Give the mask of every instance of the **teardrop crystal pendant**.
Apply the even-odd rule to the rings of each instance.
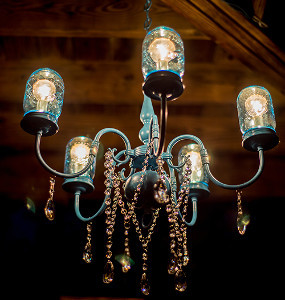
[[[92,256],[91,249],[86,249],[83,253],[83,257],[82,257],[85,262],[87,263],[91,263],[92,261]]]
[[[248,224],[250,223],[250,218],[249,214],[239,213],[238,212],[237,223],[237,227],[239,234],[244,235]]]
[[[186,290],[187,286],[186,276],[184,272],[182,270],[178,270],[175,275],[175,289],[180,292],[184,292]]]
[[[127,273],[130,269],[131,267],[131,263],[129,257],[125,256],[124,260],[121,262],[122,266],[122,271],[123,273]]]
[[[53,221],[55,217],[55,206],[53,200],[49,199],[46,204],[45,209],[44,207],[45,216],[46,216],[48,220]]]
[[[149,295],[150,291],[150,286],[149,286],[146,273],[143,273],[142,275],[140,285],[141,283],[141,291],[144,295],[148,296],[146,295]]]
[[[108,260],[104,268],[103,281],[104,283],[108,284],[112,282],[114,278],[114,266],[112,262],[113,261]]]

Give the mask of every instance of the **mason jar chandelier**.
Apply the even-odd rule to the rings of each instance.
[[[66,146],[64,173],[59,172],[51,168],[43,159],[40,150],[41,137],[54,135],[59,130],[57,122],[63,105],[64,85],[62,78],[58,73],[48,68],[39,69],[30,76],[27,83],[24,99],[24,116],[20,124],[25,131],[35,136],[35,150],[37,158],[45,169],[55,176],[64,178],[63,189],[75,196],[75,212],[78,218],[87,223],[87,239],[82,258],[87,264],[92,262],[91,236],[92,230],[92,220],[105,212],[106,236],[105,267],[103,273],[103,282],[107,284],[112,282],[115,274],[112,248],[114,227],[119,210],[123,218],[124,244],[124,253],[119,260],[122,266],[122,272],[128,272],[132,265],[132,250],[129,246],[129,229],[133,226],[141,244],[142,254],[141,291],[145,296],[151,292],[148,277],[149,255],[148,250],[161,208],[167,211],[169,226],[169,254],[168,273],[174,276],[176,290],[182,292],[188,287],[184,270],[190,260],[187,245],[187,228],[195,224],[197,217],[197,201],[209,195],[209,180],[225,189],[237,190],[237,227],[240,234],[244,234],[249,221],[249,216],[243,213],[241,202],[241,190],[256,181],[262,172],[264,164],[264,151],[274,147],[280,142],[275,130],[276,125],[271,97],[265,87],[251,86],[243,89],[238,96],[237,101],[238,118],[243,139],[242,145],[245,149],[259,154],[259,167],[253,178],[243,184],[231,185],[222,183],[211,174],[208,153],[201,140],[194,135],[186,134],[174,138],[164,150],[164,146],[167,115],[167,102],[178,98],[183,92],[184,87],[182,81],[184,70],[184,49],[182,40],[177,32],[170,28],[161,26],[149,31],[150,23],[149,12],[151,1],[146,1],[145,10],[147,14],[145,25],[147,32],[142,48],[142,69],[144,80],[143,88],[144,98],[140,116],[143,126],[139,133],[142,145],[133,150],[126,135],[117,129],[107,128],[100,130],[93,140],[83,136],[72,138]],[[96,162],[101,136],[109,133],[118,134],[122,139],[126,148],[118,153],[116,149],[109,149],[105,154],[105,195],[101,206],[97,212],[91,216],[85,217],[80,213],[80,195],[94,191],[93,180],[95,176]],[[50,196],[45,207],[47,219],[54,220],[54,204],[53,200],[54,178],[50,179]],[[182,147],[178,156],[178,166],[173,163],[172,149],[179,141],[188,140],[188,145]],[[160,125],[154,112],[151,99],[161,102]],[[130,167],[126,176],[124,166]],[[164,165],[169,169],[165,171]]]

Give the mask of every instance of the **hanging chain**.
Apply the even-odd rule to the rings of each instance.
[[[150,0],[146,0],[144,7],[144,11],[146,12],[146,19],[144,23],[144,31],[145,29],[148,34],[149,30],[150,26],[151,26],[152,20],[149,15],[150,7],[151,9],[152,1]]]

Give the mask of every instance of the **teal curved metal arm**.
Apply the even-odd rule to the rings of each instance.
[[[183,140],[190,140],[196,142],[201,148],[205,152],[207,151],[206,150],[201,140],[197,137],[193,135],[185,134],[186,135],[181,135],[173,139],[168,145],[166,153],[164,153],[165,159],[168,165],[170,174],[170,178],[171,188],[173,195],[175,204],[177,204],[177,199],[176,195],[177,189],[177,185],[175,173],[175,169],[177,171],[183,166],[185,162],[181,164],[176,166],[174,165],[173,164],[171,160],[172,156],[171,152],[173,147],[179,142]],[[187,222],[183,217],[180,210],[179,211],[179,216],[184,223],[188,226],[192,226],[196,223],[197,217],[197,197],[191,197],[192,205],[192,218],[190,222]]]
[[[179,210],[179,214],[181,218],[186,225],[190,227],[191,226],[192,226],[196,223],[197,217],[197,199],[198,201],[197,197],[191,197],[192,205],[192,218],[190,222],[187,222],[182,216],[181,212]]]
[[[107,133],[114,133],[120,136],[123,140],[126,148],[125,153],[127,153],[131,150],[131,145],[128,139],[125,134],[118,130],[113,128],[104,128],[98,132],[93,141],[91,148],[95,147],[99,148],[99,141],[102,136]],[[124,164],[128,162],[130,160],[130,156],[127,154],[125,160],[120,161],[119,159],[113,156],[113,157],[116,162],[120,164]],[[121,155],[121,152],[120,153]]]
[[[55,170],[48,165],[44,160],[41,154],[40,149],[40,145],[42,134],[42,133],[43,132],[39,131],[36,136],[35,143],[35,150],[36,156],[43,167],[49,172],[54,175],[58,177],[69,178],[74,178],[79,176],[86,172],[89,169],[93,162],[96,157],[92,152],[91,154],[90,152],[88,161],[85,167],[80,171],[76,173],[68,174],[70,173],[62,173]]]
[[[76,191],[78,192],[75,192],[75,199],[74,206],[76,215],[80,220],[85,222],[90,221],[96,217],[102,214],[104,211],[106,207],[105,201],[107,196],[106,195],[104,201],[101,206],[95,214],[90,217],[83,217],[81,214],[79,204],[81,192],[80,191]]]
[[[228,189],[236,190],[244,188],[249,186],[257,180],[260,176],[261,175],[264,168],[264,152],[262,148],[260,148],[258,149],[259,155],[259,167],[256,173],[251,179],[246,182],[241,184],[233,185],[225,184],[216,179],[212,174],[210,170],[209,163],[210,162],[203,162],[203,166],[205,167],[205,170],[210,180],[215,184],[223,188]]]
[[[181,135],[173,139],[169,144],[167,148],[166,155],[168,157],[172,157],[172,156],[171,152],[173,147],[179,142],[183,140],[189,140],[193,141],[199,145],[201,150],[203,153],[207,152],[201,140],[197,137],[193,135],[185,134],[186,135]],[[182,162],[182,164],[176,166],[174,165],[173,164],[170,158],[167,159],[168,166],[169,166],[174,169],[179,169],[183,166],[185,162]]]

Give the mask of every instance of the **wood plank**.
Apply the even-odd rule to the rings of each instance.
[[[198,136],[204,142],[206,147],[209,151],[220,152],[226,151],[231,152],[240,152],[244,151],[241,147],[242,135],[239,128],[238,119],[236,109],[234,104],[200,106],[185,106],[175,107],[174,102],[173,105],[169,105],[169,112],[166,137],[167,143],[171,141],[176,136],[184,134],[193,134]],[[115,105],[111,106],[93,105],[92,109],[88,108],[83,111],[69,110],[68,105],[59,120],[60,131],[52,137],[43,138],[42,146],[45,151],[52,152],[56,152],[63,155],[67,142],[75,136],[85,135],[94,138],[98,131],[104,128],[109,127],[115,128],[126,134],[130,141],[133,148],[141,145],[138,136],[139,131],[142,127],[139,117],[140,113],[140,106],[125,106]],[[14,149],[11,154],[20,152],[33,151],[34,137],[24,132],[20,127],[20,122],[22,118],[22,112],[6,111],[0,113],[2,133],[0,144],[6,149]],[[280,110],[276,107],[277,132],[282,140],[285,136],[285,109]],[[106,143],[106,147],[125,147],[120,137],[112,134],[105,134],[103,143]],[[278,155],[285,150],[285,144],[281,143],[272,153]],[[156,107],[156,113],[159,114],[159,107]]]
[[[64,103],[73,105],[77,107],[81,105],[95,103],[100,104],[126,104],[135,103],[139,106],[143,99],[141,88],[143,80],[139,58],[134,62],[96,62],[63,60],[55,60],[45,59],[34,59],[27,61],[8,62],[2,65],[0,76],[0,86],[1,104],[4,110],[5,103],[10,104],[21,105],[24,94],[26,82],[33,71],[44,66],[48,66],[57,71],[63,78],[65,85],[65,96]],[[234,62],[224,63],[217,62],[215,63],[191,63],[186,64],[186,70],[184,78],[185,90],[182,96],[175,103],[175,105],[186,105],[186,103],[196,104],[205,103],[223,103],[232,102],[234,103],[239,92],[244,87],[255,84],[265,86],[270,92],[276,105],[285,102],[285,96],[278,88],[264,80],[262,74],[257,74],[251,71],[242,65]]]
[[[57,37],[109,37],[132,38],[142,38],[146,35],[143,26],[146,17],[144,10],[144,0],[127,0],[120,2],[110,0],[102,1],[83,0],[77,3],[71,0],[53,1],[49,1],[46,5],[41,2],[32,2],[28,0],[21,1],[21,5],[13,1],[5,0],[0,2],[0,36],[34,36]],[[151,10],[151,17],[153,21],[153,28],[162,24],[175,28],[183,34],[183,38],[208,39],[207,37],[188,24],[160,1],[154,1]]]
[[[184,16],[188,21],[201,31],[210,36],[224,48],[242,61],[247,65],[262,73],[272,82],[276,84],[284,91],[285,62],[284,55],[262,32],[257,33],[256,28],[246,19],[235,11],[228,5],[224,2],[219,0],[213,0],[209,1],[201,0],[186,1],[184,0],[162,0],[165,4],[169,5],[172,9]]]

